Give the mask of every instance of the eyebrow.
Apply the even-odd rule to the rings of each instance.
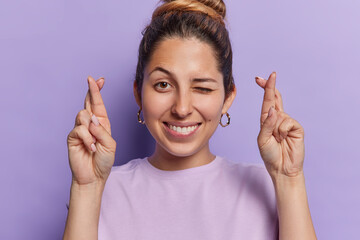
[[[163,68],[158,66],[159,67],[155,67],[149,74],[149,77],[153,72],[157,71],[160,71],[168,75],[173,76],[173,74],[169,71]]]
[[[153,72],[158,71],[160,71],[166,74],[171,76],[172,78],[174,74],[169,71],[163,68],[158,66],[159,67],[155,67],[149,74],[149,77]],[[191,81],[196,82],[212,82],[216,83],[218,82],[214,79],[210,78],[196,78]]]

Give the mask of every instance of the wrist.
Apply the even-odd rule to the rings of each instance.
[[[304,172],[302,171],[297,174],[292,176],[288,176],[283,174],[274,174],[270,175],[274,185],[275,189],[280,188],[295,188],[299,186],[303,187],[304,185],[305,187],[305,179]]]
[[[304,173],[302,172],[296,175],[288,176],[283,174],[271,175],[275,189],[279,223],[279,239],[316,239],[315,231],[312,222],[306,191]]]
[[[291,176],[291,177],[285,175],[279,174],[280,175],[271,176],[278,201],[282,201],[287,199],[291,197],[292,196],[297,196],[301,195],[306,194],[305,177],[303,173],[302,173],[295,176]]]
[[[67,220],[63,239],[97,239],[98,233],[98,226],[101,206],[102,196],[105,184],[100,182],[96,182],[88,184],[79,184],[74,180],[71,185],[69,207]]]
[[[85,184],[80,184],[73,180],[71,186],[71,192],[75,192],[90,193],[98,193],[102,194],[103,190],[104,190],[105,184],[104,182],[96,182]]]
[[[295,170],[296,169],[289,171],[290,170],[284,171],[286,170],[273,169],[275,168],[270,166],[265,165],[267,170],[273,181],[283,181],[292,182],[297,181],[302,178],[304,177],[304,173],[303,169],[299,169]]]

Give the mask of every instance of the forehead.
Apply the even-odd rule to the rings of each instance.
[[[221,74],[218,69],[218,65],[213,48],[207,43],[201,41],[195,38],[184,39],[182,38],[170,38],[161,41],[155,49],[145,70],[148,74],[153,68],[160,66],[166,68],[176,74],[205,74],[213,76],[215,78],[221,78]]]

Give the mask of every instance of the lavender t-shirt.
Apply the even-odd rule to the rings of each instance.
[[[130,160],[127,164],[113,167],[104,189],[100,212],[99,227],[99,240],[110,240],[114,239],[127,240],[239,240],[267,240],[278,239],[278,221],[275,192],[271,179],[264,166],[259,164],[248,164],[236,162],[217,156],[212,162],[201,166],[182,170],[172,171],[160,170],[149,163],[147,158]]]

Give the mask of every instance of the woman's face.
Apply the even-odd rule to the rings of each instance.
[[[227,112],[235,96],[235,91],[225,100],[225,94],[222,74],[217,70],[217,63],[211,46],[194,38],[188,39],[176,38],[172,38],[161,41],[155,50],[144,71],[144,78],[141,95],[141,99],[136,95],[138,104],[142,107],[143,114],[145,122],[150,132],[157,142],[157,146],[174,156],[185,157],[195,154],[208,146],[209,140],[218,126],[221,114]],[[136,93],[136,84],[134,91]]]

